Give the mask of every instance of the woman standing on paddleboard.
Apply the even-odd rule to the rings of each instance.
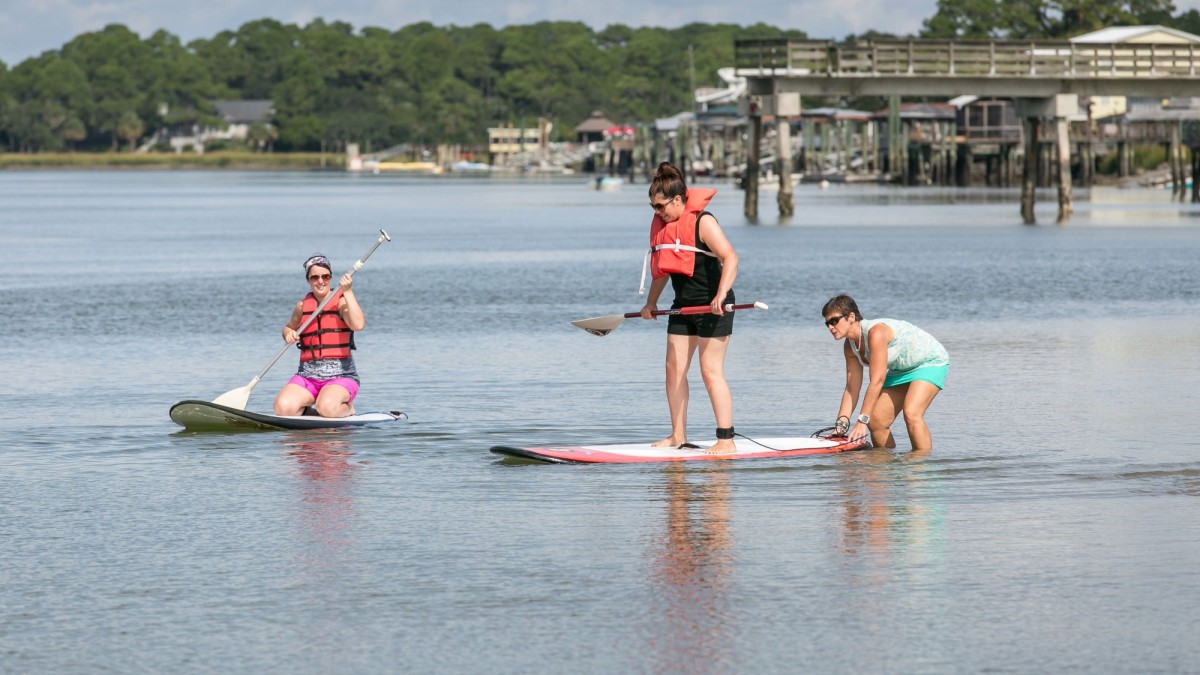
[[[935,396],[942,390],[949,366],[948,352],[933,336],[908,322],[887,318],[871,320],[863,319],[855,301],[847,295],[838,295],[828,301],[822,311],[825,323],[835,340],[844,340],[843,348],[846,364],[846,382],[835,425],[835,433],[856,440],[870,433],[875,447],[895,448],[896,444],[890,428],[898,413],[902,411],[913,450],[927,450],[932,448],[931,436],[923,417]],[[855,409],[862,386],[864,367],[869,370],[870,375],[860,414],[853,428],[849,430],[850,416]]]
[[[680,447],[687,443],[686,419],[689,395],[687,375],[693,355],[699,351],[701,372],[715,413],[717,443],[705,451],[716,455],[735,452],[731,393],[724,376],[723,365],[733,326],[734,312],[724,312],[723,305],[735,302],[732,287],[737,273],[738,257],[713,215],[704,210],[717,191],[711,189],[687,188],[679,170],[668,162],[659,165],[649,190],[650,204],[655,213],[650,230],[650,248],[647,254],[653,279],[641,314],[644,319],[653,319],[658,300],[669,279],[676,293],[672,308],[709,304],[712,314],[670,315],[667,329],[666,390],[672,425],[671,435],[652,445]],[[642,285],[644,291],[645,261]]]
[[[352,289],[352,272],[341,275],[338,291],[331,290],[332,266],[326,257],[315,254],[303,264],[311,291],[296,304],[290,319],[282,330],[283,339],[289,344],[298,343],[301,351],[299,370],[280,391],[274,402],[274,413],[282,416],[301,415],[311,404],[322,417],[346,417],[354,414],[353,402],[359,387],[359,380],[351,353],[354,348],[353,333],[365,328],[365,317]],[[336,294],[301,334],[296,331],[321,305],[331,291]]]

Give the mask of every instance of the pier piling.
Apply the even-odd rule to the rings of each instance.
[[[1038,144],[1038,134],[1040,126],[1040,120],[1036,118],[1026,117],[1022,119],[1025,139],[1024,168],[1022,179],[1021,204],[1021,212],[1025,225],[1036,225],[1034,207],[1036,196],[1036,180],[1039,161]]]
[[[744,214],[747,220],[757,223],[758,215],[758,186],[760,167],[760,149],[762,130],[762,121],[760,115],[752,115],[749,117],[750,123],[750,131],[748,143],[746,167],[743,182],[744,192]]]
[[[1068,221],[1073,211],[1071,176],[1069,129],[1069,120],[1065,117],[1055,117],[1058,166],[1058,204],[1057,223],[1061,224]]]
[[[779,188],[777,196],[777,201],[780,217],[785,218],[791,217],[794,212],[794,205],[792,179],[792,166],[790,132],[790,121],[783,116],[777,116],[777,125],[779,146],[777,156]]]

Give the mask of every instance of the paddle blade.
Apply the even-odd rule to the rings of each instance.
[[[618,327],[624,320],[623,316],[615,315],[572,321],[571,324],[597,336],[606,336]]]
[[[244,410],[247,406],[249,397],[254,385],[258,382],[256,380],[247,385],[231,390],[221,395],[212,401],[215,404],[240,410]]]

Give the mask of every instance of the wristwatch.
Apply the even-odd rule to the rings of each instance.
[[[869,424],[870,416],[864,413],[858,416],[857,421],[863,424]]]

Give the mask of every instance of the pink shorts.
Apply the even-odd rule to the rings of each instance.
[[[346,389],[349,393],[349,397],[348,401],[351,402],[355,399],[360,384],[351,378],[336,378],[328,380],[317,380],[306,378],[297,374],[292,377],[287,384],[294,384],[305,389],[313,396],[314,400],[317,398],[322,388],[329,385],[337,385]]]

